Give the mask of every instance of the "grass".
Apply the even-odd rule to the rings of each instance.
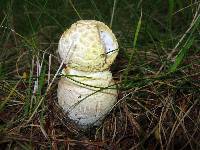
[[[146,0],[148,1],[114,0],[110,1],[102,0],[79,1],[27,0],[16,1],[12,0],[1,0],[0,5],[0,100],[0,145],[2,149],[87,149],[200,149],[200,98],[200,43],[199,39],[200,33],[200,1],[185,1],[177,0],[159,1]],[[56,91],[59,74],[62,64],[59,59],[56,51],[59,38],[64,30],[80,18],[85,19],[94,19],[102,21],[111,27],[117,38],[120,46],[119,55],[111,68],[114,78],[119,85],[119,95],[118,102],[100,127],[83,130],[79,129],[62,111],[57,104]]]

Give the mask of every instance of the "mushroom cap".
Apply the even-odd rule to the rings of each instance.
[[[71,25],[71,27],[64,32],[59,40],[58,51],[61,58],[67,66],[74,69],[83,71],[92,72],[102,71],[108,69],[115,59],[118,53],[118,45],[117,40],[115,36],[109,28],[108,26],[101,22],[93,20],[81,20]]]

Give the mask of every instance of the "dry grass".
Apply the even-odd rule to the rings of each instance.
[[[100,9],[103,5],[96,5],[95,1],[90,1],[98,19],[103,20],[105,15],[105,20],[110,23],[118,39],[120,47],[120,52],[116,60],[111,69],[115,79],[119,86],[119,94],[118,101],[113,109],[106,117],[101,126],[97,127],[92,127],[85,130],[80,128],[71,120],[67,116],[58,105],[56,93],[57,85],[59,78],[59,71],[63,66],[56,53],[57,46],[57,42],[63,30],[62,22],[63,18],[59,13],[52,10],[52,5],[47,6],[48,2],[43,4],[38,2],[24,2],[24,7],[34,7],[24,11],[27,16],[26,20],[30,23],[31,31],[27,31],[28,26],[22,29],[22,18],[14,15],[13,1],[11,0],[9,4],[0,13],[3,17],[0,26],[1,43],[0,50],[0,102],[0,148],[5,149],[116,149],[161,149],[165,150],[178,149],[184,150],[191,149],[195,150],[200,149],[200,78],[199,27],[200,17],[199,12],[200,6],[198,0],[191,4],[183,3],[181,8],[173,12],[169,11],[169,18],[177,17],[175,22],[182,21],[187,25],[183,27],[173,25],[173,21],[165,22],[163,12],[165,8],[159,3],[158,10],[151,9],[154,5],[149,2],[143,3],[140,1],[137,5],[128,1],[119,2],[114,0],[111,4],[111,18],[109,22],[104,13],[104,9]],[[69,24],[81,16],[87,18],[86,16],[91,13],[86,2],[78,4],[70,0],[70,8],[62,11],[64,13],[71,13],[72,18],[68,18]],[[45,12],[54,25],[50,26],[45,24],[42,19],[38,26],[34,25],[38,12],[41,16]],[[141,6],[150,8],[152,12],[150,15],[147,9],[143,9],[141,17]],[[127,15],[137,20],[134,24]],[[171,2],[170,9],[175,9],[176,7]],[[18,22],[15,22],[15,18],[19,18]],[[141,25],[138,23],[141,18]],[[187,52],[184,47],[188,47]],[[119,17],[115,18],[116,13]]]

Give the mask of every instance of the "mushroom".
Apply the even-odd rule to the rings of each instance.
[[[64,32],[60,39],[58,47],[58,51],[61,58],[65,63],[67,67],[62,70],[62,76],[58,84],[58,88],[57,92],[58,100],[59,105],[67,112],[69,117],[82,127],[85,127],[93,125],[99,125],[107,113],[112,109],[115,104],[117,100],[117,90],[116,85],[112,78],[112,74],[109,70],[110,66],[114,61],[118,53],[118,46],[117,39],[108,26],[101,22],[93,20],[81,20],[71,25],[71,27]]]

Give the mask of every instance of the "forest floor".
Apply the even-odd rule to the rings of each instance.
[[[200,4],[199,0],[183,1],[179,0],[157,1],[149,0],[145,1],[137,0],[113,0],[109,1],[103,0],[76,1],[68,0],[64,1],[42,0],[1,0],[0,5],[0,145],[1,149],[87,149],[146,149],[151,150],[166,149],[170,150],[177,149],[186,150],[191,149],[196,150],[200,149],[200,26]],[[57,103],[56,89],[60,76],[55,76],[60,64],[60,60],[57,53],[58,42],[61,35],[73,23],[81,19],[90,19],[102,21],[112,29],[118,40],[119,46],[119,54],[111,69],[114,79],[118,85],[119,94],[117,103],[113,109],[105,118],[101,126],[89,128],[85,130],[81,129],[67,117]]]

